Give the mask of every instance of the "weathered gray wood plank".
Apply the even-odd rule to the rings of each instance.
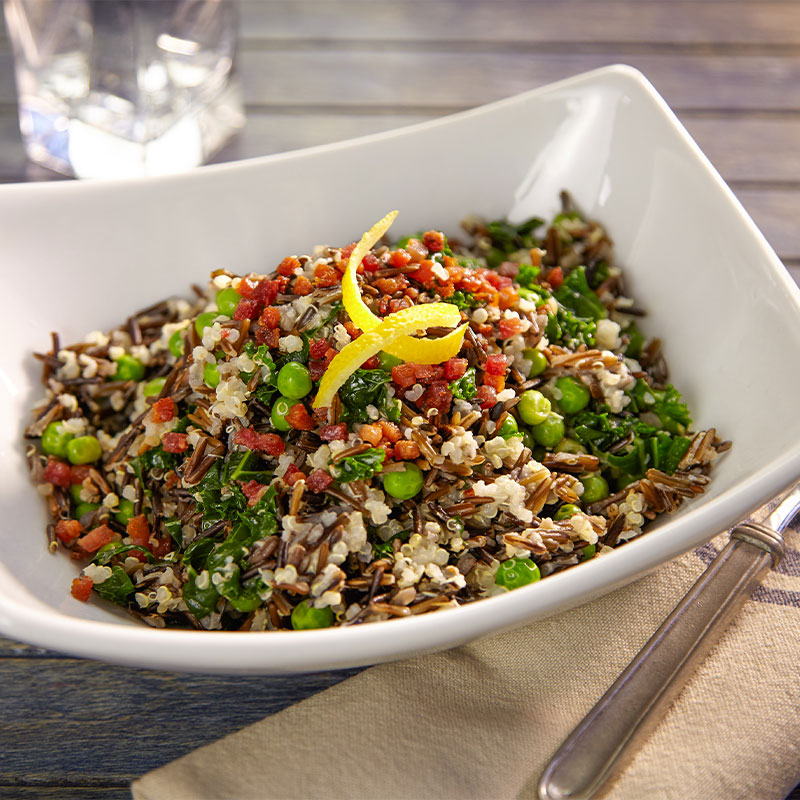
[[[568,15],[562,3],[495,0],[491,3],[460,0],[407,0],[400,2],[361,0],[308,2],[248,0],[241,4],[241,37],[281,40],[304,37],[324,39],[437,42],[454,38],[488,42],[502,41],[524,44],[547,44],[555,42],[617,42],[765,44],[800,44],[800,6],[793,4],[768,2],[756,4],[733,2],[642,2],[638,0],[607,2],[570,2]]]
[[[68,787],[63,785],[41,786],[0,785],[0,796],[5,800],[130,800],[131,794],[126,782],[125,786],[76,786]]]
[[[354,674],[358,670],[278,677],[222,677],[145,671],[65,658],[40,659],[0,658],[0,706],[3,718],[0,757],[0,785],[28,784],[120,783],[242,727]],[[80,743],[79,756],[75,744]]]
[[[736,57],[728,56],[626,55],[612,50],[598,54],[491,52],[436,52],[380,51],[311,49],[307,50],[243,52],[240,59],[247,103],[265,102],[291,107],[323,106],[332,107],[374,106],[395,109],[411,106],[419,108],[462,108],[481,104],[602,66],[624,61],[643,71],[675,109],[800,109],[800,60],[770,56]]]
[[[795,261],[800,259],[800,202],[800,191],[775,187],[767,189],[740,189],[733,185],[734,191],[743,205],[777,253],[784,259]]]
[[[800,182],[800,115],[773,116],[723,115],[712,117],[686,111],[680,116],[689,131],[727,181]],[[235,160],[339,141],[358,136],[390,130],[435,118],[447,112],[433,108],[421,113],[329,113],[300,110],[296,112],[250,110],[245,128],[239,136],[218,154],[214,162]],[[25,159],[15,113],[0,114],[0,178],[24,176]]]
[[[55,654],[42,648],[18,642],[0,636],[0,659],[7,658],[16,658],[31,659],[49,657],[55,657]]]
[[[281,50],[267,49],[241,52],[240,63],[246,102],[255,105],[348,110],[364,106],[405,111],[408,107],[458,109],[482,104],[598,67],[616,63],[628,63],[642,70],[673,107],[683,112],[689,109],[761,109],[800,110],[800,59],[769,55],[740,56],[722,55],[627,53],[614,46],[598,53],[537,52],[448,50],[421,51],[395,50],[367,46],[342,50],[304,45]],[[10,54],[0,54],[0,103],[10,108],[15,102]]]
[[[800,182],[800,116],[772,117],[749,117],[744,115],[708,117],[690,113],[680,114],[682,121],[690,133],[727,181]]]

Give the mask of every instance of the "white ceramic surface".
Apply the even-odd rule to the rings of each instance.
[[[0,257],[5,301],[0,323],[0,456],[3,466],[0,514],[0,631],[7,636],[68,653],[146,667],[226,673],[268,673],[317,670],[379,662],[452,646],[585,602],[623,584],[718,533],[800,477],[800,374],[792,363],[800,348],[800,293],[748,215],[650,84],[635,70],[622,66],[605,68],[475,110],[392,132],[288,154],[205,168],[182,175],[135,181],[0,186]],[[611,554],[500,597],[421,617],[336,630],[245,634],[153,630],[96,601],[81,604],[67,593],[76,564],[45,549],[45,505],[29,483],[21,438],[29,404],[39,395],[38,367],[29,353],[49,349],[49,330],[58,330],[64,342],[79,339],[89,330],[112,327],[131,312],[206,277],[211,268],[268,271],[286,254],[307,252],[316,243],[349,243],[389,209],[399,208],[397,233],[435,226],[453,232],[466,212],[520,218],[556,212],[560,189],[568,188],[583,209],[606,224],[616,243],[617,261],[627,269],[631,292],[650,313],[642,327],[663,337],[674,383],[684,392],[698,427],[713,425],[735,445],[719,464],[708,493],[650,533]]]

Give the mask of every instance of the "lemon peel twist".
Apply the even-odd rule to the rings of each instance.
[[[351,253],[342,281],[342,298],[345,309],[356,326],[366,333],[374,329],[391,316],[382,319],[374,314],[363,301],[357,280],[357,270],[366,255],[382,237],[393,223],[398,213],[396,210],[387,214],[366,232]],[[465,333],[465,326],[461,326],[440,339],[416,339],[404,334],[381,349],[392,355],[405,361],[423,364],[433,364],[440,363],[457,354],[461,348]],[[455,327],[460,321],[460,314],[455,306],[448,304],[438,304],[452,307],[451,318],[445,322],[432,322],[427,326],[440,325],[444,327]]]
[[[457,309],[450,304],[437,302],[403,309],[388,315],[375,327],[348,344],[334,357],[321,379],[318,392],[313,403],[314,408],[329,406],[335,394],[355,370],[367,360],[400,338],[432,326],[453,326],[453,311],[457,319],[461,319]],[[432,340],[439,343],[444,340]],[[452,355],[459,351],[455,350]]]

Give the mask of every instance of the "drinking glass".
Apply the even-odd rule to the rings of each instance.
[[[21,132],[27,155],[32,161],[64,174],[85,178],[141,176],[181,171],[204,163],[244,122],[241,93],[234,69],[238,11],[234,0],[5,0],[5,15],[14,55]]]

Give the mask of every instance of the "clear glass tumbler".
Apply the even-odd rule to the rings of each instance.
[[[237,29],[236,0],[4,0],[6,20],[14,53],[21,131],[28,158],[57,172],[82,178],[127,177],[175,172],[203,164],[244,122],[241,92],[234,70]]]

